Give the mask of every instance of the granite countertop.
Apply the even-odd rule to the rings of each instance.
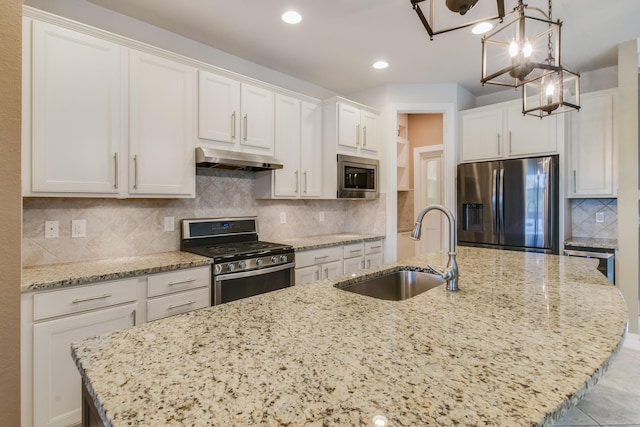
[[[458,251],[461,291],[452,294],[442,286],[400,302],[380,300],[347,292],[333,286],[355,280],[350,276],[297,286],[180,315],[74,343],[71,354],[106,426],[151,425],[371,426],[376,416],[386,417],[389,426],[448,425],[481,426],[551,425],[593,387],[621,346],[627,322],[625,305],[620,292],[597,271],[595,259],[462,247]],[[364,278],[407,266],[446,265],[446,253],[433,253],[360,273]]]
[[[172,251],[140,256],[114,258],[26,267],[22,270],[21,291],[25,292],[101,281],[118,279],[178,269],[211,264],[213,259],[181,251]]]
[[[565,240],[564,245],[567,246],[571,246],[587,248],[614,249],[618,249],[618,239],[594,238],[572,237]]]
[[[350,233],[339,233],[337,234],[329,234],[290,239],[278,240],[279,243],[291,245],[297,251],[308,250],[339,245],[373,241],[382,240],[386,237],[383,235],[370,234]]]

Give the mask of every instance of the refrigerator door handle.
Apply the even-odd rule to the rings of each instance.
[[[497,169],[493,169],[492,189],[492,193],[491,197],[492,203],[491,210],[492,208],[492,216],[494,224],[494,233],[497,237],[499,233],[499,229],[498,206],[498,176]]]
[[[504,239],[504,168],[501,163],[500,168],[498,191],[498,211],[499,229],[499,233],[501,237],[501,240]]]

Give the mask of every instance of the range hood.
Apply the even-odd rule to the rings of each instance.
[[[269,156],[255,154],[235,152],[208,148],[204,147],[196,147],[196,167],[213,168],[258,171],[280,169],[284,168],[282,162],[273,157]]]

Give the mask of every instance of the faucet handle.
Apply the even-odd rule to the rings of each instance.
[[[428,263],[427,267],[432,270],[437,274],[441,276],[443,279],[448,280],[452,278],[452,272],[448,269],[443,271],[436,268],[432,265]]]

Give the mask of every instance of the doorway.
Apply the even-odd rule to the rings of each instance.
[[[446,233],[443,233],[444,218],[440,215],[427,215],[423,222],[423,238],[419,241],[410,240],[410,235],[416,217],[425,206],[432,204],[444,204],[445,195],[444,180],[445,163],[444,158],[444,113],[398,113],[397,119],[397,258],[401,259],[428,252],[437,251],[444,247]]]

